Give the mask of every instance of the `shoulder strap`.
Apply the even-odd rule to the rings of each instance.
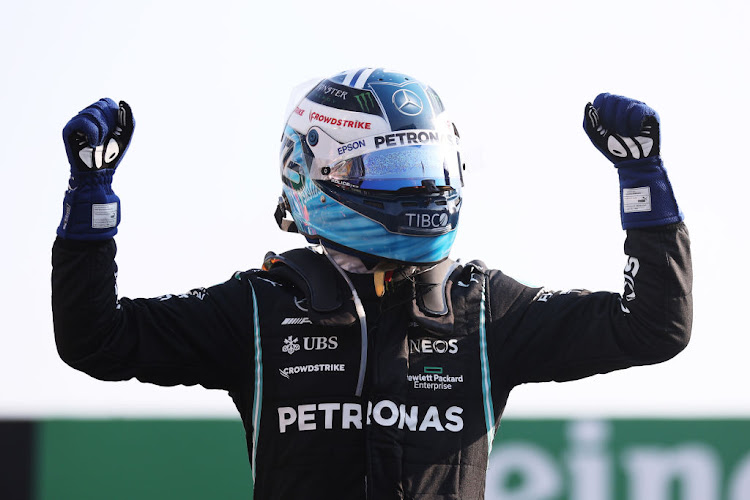
[[[278,255],[273,252],[267,252],[264,260],[263,269],[287,279],[304,292],[308,301],[308,312],[312,323],[324,326],[347,326],[353,324],[357,317],[353,303],[350,299],[350,291],[343,279],[324,255],[319,254],[308,248],[293,249]]]
[[[349,287],[327,258],[309,248],[293,249],[278,255],[268,251],[262,268],[292,283],[304,292],[308,300],[310,318],[313,323],[324,326],[347,326],[356,322],[357,316]],[[421,326],[437,334],[448,334],[452,332],[454,319],[451,295],[453,283],[462,279],[471,280],[471,272],[483,272],[484,264],[478,261],[472,261],[464,267],[454,261],[446,259],[428,271],[418,274],[414,282],[414,299],[412,303],[411,316]]]
[[[415,299],[412,305],[412,318],[423,327],[435,333],[442,334],[448,334],[452,332],[454,319],[451,300],[452,276],[460,274],[462,267],[457,262],[446,259],[428,271],[418,274],[415,281]]]
[[[446,335],[453,332],[455,319],[451,295],[456,295],[463,307],[478,301],[479,297],[475,295],[481,288],[474,285],[481,284],[482,274],[486,273],[484,262],[474,260],[462,266],[448,260],[425,275],[415,285],[417,291],[424,286],[433,286],[426,294],[417,293],[412,309],[412,317],[421,326],[435,333]]]

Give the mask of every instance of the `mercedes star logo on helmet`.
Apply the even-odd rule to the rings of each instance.
[[[415,116],[421,113],[423,109],[423,103],[417,94],[410,90],[406,89],[400,89],[393,94],[392,101],[398,111],[409,116]]]

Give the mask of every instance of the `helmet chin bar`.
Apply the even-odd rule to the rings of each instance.
[[[333,213],[333,226],[340,228],[340,220],[351,221],[346,223],[346,231],[330,231],[327,225],[321,225],[321,220],[325,221],[331,215],[315,216],[328,209],[329,203],[310,205],[310,218],[298,221],[293,211],[286,190],[279,199],[274,216],[281,231],[303,234],[310,244],[323,244],[338,251],[361,258],[368,268],[380,264],[392,263],[396,268],[404,265],[423,266],[435,264],[447,259],[455,234],[461,198],[458,193],[444,190],[439,193],[428,194],[426,189],[417,194],[412,192],[406,198],[410,203],[417,198],[424,209],[437,205],[441,209],[433,214],[436,219],[442,214],[446,204],[455,206],[455,218],[451,217],[446,227],[432,228],[431,232],[419,234],[401,231],[391,232],[386,225],[337,201],[332,195],[317,196],[316,200],[328,197]],[[404,196],[381,195],[387,204],[396,203],[398,211],[404,200]],[[392,213],[389,223],[395,220],[403,220],[403,217],[394,218]],[[373,193],[369,192],[366,197],[371,201]],[[288,213],[292,213],[292,219],[286,218]],[[310,183],[319,187],[320,183]],[[445,203],[446,197],[452,201]],[[382,206],[378,213],[383,214]],[[326,192],[318,190],[319,194]]]
[[[305,235],[308,242],[312,244],[319,244],[327,249],[342,253],[359,258],[368,270],[402,268],[408,266],[412,266],[416,268],[423,268],[433,266],[447,259],[447,256],[435,262],[415,262],[393,259],[371,254],[342,245],[320,236],[311,236]]]
[[[311,236],[300,232],[297,225],[294,220],[285,218],[287,214],[291,214],[290,206],[285,196],[282,194],[279,199],[274,215],[276,221],[279,228],[285,232],[302,234],[310,244],[316,245],[320,245],[325,248],[357,258],[361,261],[363,266],[369,271],[373,269],[380,264],[380,267],[396,267],[410,263],[395,261],[356,250],[339,244],[319,236]]]
[[[456,230],[461,202],[460,194],[451,188],[442,190],[436,187],[433,180],[423,181],[423,187],[410,188],[401,192],[383,192],[351,189],[339,187],[332,183],[323,181],[314,181],[321,192],[362,215],[380,224],[391,233],[419,236],[437,236]]]

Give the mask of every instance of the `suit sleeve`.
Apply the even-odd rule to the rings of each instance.
[[[205,387],[232,390],[238,381],[247,384],[251,376],[252,342],[252,302],[249,298],[247,285],[237,278],[207,289],[197,289],[185,294],[147,299],[118,298],[116,290],[115,240],[100,242],[81,242],[58,238],[54,243],[52,255],[52,303],[55,337],[59,354],[67,364],[100,380],[125,380],[133,378],[158,385],[201,385]]]
[[[622,294],[576,290],[557,292],[525,287],[499,273],[491,279],[490,294],[495,316],[489,321],[488,334],[495,341],[491,353],[493,366],[504,374],[511,386],[526,382],[567,381],[638,365],[654,364],[670,359],[686,347],[690,337],[692,324],[692,271],[688,230],[683,223],[653,228],[627,230],[626,244],[625,289]]]

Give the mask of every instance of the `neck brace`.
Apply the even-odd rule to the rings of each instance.
[[[263,269],[283,276],[304,291],[308,299],[310,320],[315,324],[326,326],[339,326],[350,325],[357,321],[358,316],[352,299],[353,293],[346,281],[335,268],[320,247],[309,247],[276,254],[270,251],[264,260]],[[414,320],[427,329],[436,333],[451,332],[453,323],[453,313],[450,298],[453,278],[457,279],[463,267],[456,262],[447,259],[423,271],[413,267],[410,274],[398,272],[393,275],[398,279],[408,279],[411,283],[414,298],[412,302],[411,315]],[[357,263],[357,257],[325,249],[338,266],[347,272],[354,273],[365,266]],[[377,267],[367,272],[372,274]]]

